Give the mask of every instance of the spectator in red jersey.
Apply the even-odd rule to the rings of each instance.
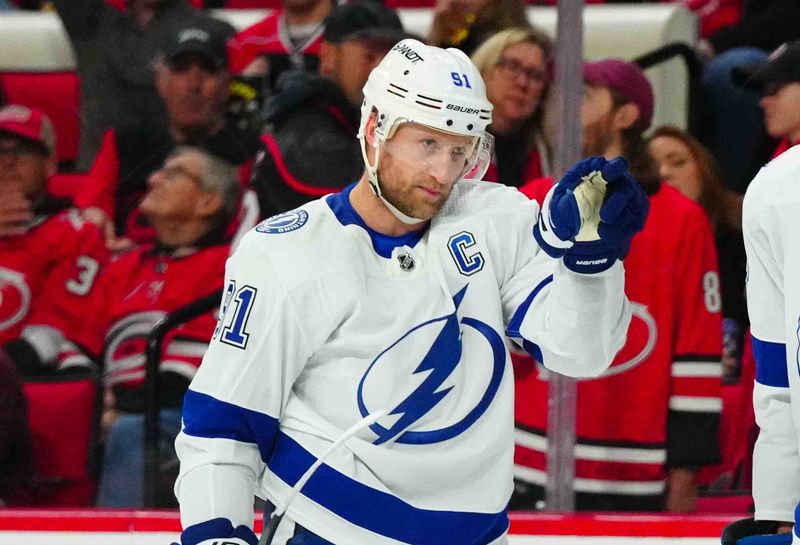
[[[495,137],[495,151],[484,179],[519,188],[525,181],[549,174],[549,147],[546,140],[543,127],[544,107],[550,82],[549,70],[553,51],[551,40],[544,32],[534,28],[518,27],[498,32],[483,43],[471,57],[483,77],[487,91],[487,97],[494,107],[489,132]]]
[[[603,510],[687,512],[693,510],[697,492],[696,468],[719,462],[718,430],[721,404],[721,303],[717,258],[710,223],[702,208],[669,185],[660,183],[657,168],[648,153],[642,134],[651,124],[653,109],[652,88],[638,65],[618,60],[605,60],[586,64],[583,110],[584,155],[624,156],[650,199],[650,212],[643,231],[633,238],[626,260],[625,291],[632,304],[633,316],[626,343],[609,370],[598,378],[578,382],[575,502],[580,510]],[[548,375],[543,367],[520,355],[515,357],[517,446],[515,454],[516,484],[511,508],[533,509],[544,498]],[[542,178],[521,188],[524,193],[542,203],[553,182]]]
[[[662,179],[687,197],[701,205],[706,212],[713,226],[720,265],[723,323],[723,378],[725,383],[736,383],[740,373],[743,342],[746,329],[749,325],[745,300],[746,258],[742,235],[742,196],[724,187],[713,159],[708,151],[693,137],[678,127],[662,126],[653,131],[648,140],[648,150],[658,166]]]
[[[241,190],[234,167],[201,148],[179,147],[167,158],[162,167],[148,177],[148,189],[138,208],[155,230],[155,243],[124,255],[111,263],[99,280],[91,305],[85,305],[84,326],[90,336],[86,343],[86,351],[94,361],[102,361],[108,391],[105,421],[107,427],[103,466],[97,499],[99,506],[134,507],[143,505],[143,391],[146,337],[156,322],[167,314],[222,287],[224,268],[230,247],[226,237],[226,228],[235,213]],[[215,325],[214,312],[210,311],[170,332],[165,339],[160,363],[161,449],[173,456],[172,442],[179,431],[183,395],[200,362]]]
[[[93,292],[96,277],[108,259],[102,235],[96,226],[84,221],[68,199],[56,198],[47,192],[47,180],[56,171],[55,132],[49,118],[40,111],[13,105],[0,109],[0,343],[23,374],[37,374],[55,367],[60,353],[73,349],[72,343],[80,341],[79,314]]]
[[[433,17],[427,43],[439,47],[455,47],[470,55],[488,38],[499,31],[509,28],[529,26],[525,11],[525,3],[520,0],[437,0],[433,10]]]
[[[153,233],[138,211],[137,206],[147,188],[147,179],[177,145],[191,145],[201,147],[243,170],[242,177],[248,178],[249,165],[259,146],[258,133],[240,129],[225,117],[230,77],[227,67],[226,43],[231,28],[213,19],[192,21],[180,28],[166,43],[163,55],[156,67],[156,86],[168,114],[167,122],[157,119],[109,131],[105,136],[101,150],[76,198],[76,203],[85,209],[86,217],[103,227],[110,249],[117,250],[152,241]]]
[[[110,128],[139,124],[146,120],[165,118],[165,114],[154,85],[152,65],[170,36],[195,19],[210,20],[210,16],[191,7],[186,0],[126,0],[127,9],[121,12],[103,0],[52,0],[76,53],[81,84],[81,140],[77,166],[79,170],[88,170],[98,151],[105,131]]]
[[[282,9],[275,11],[259,22],[237,33],[229,44],[229,53],[232,73],[247,76],[259,76],[264,78],[264,91],[268,96],[274,90],[280,74],[289,69],[316,71],[319,65],[319,55],[325,18],[329,15],[335,5],[335,0],[282,0]]]
[[[407,37],[395,12],[372,0],[338,6],[327,19],[321,54],[320,75],[299,71],[289,72],[281,81],[278,93],[267,102],[264,113],[269,127],[262,137],[264,149],[255,166],[252,185],[257,194],[262,215],[269,216],[290,210],[308,201],[341,189],[362,175],[364,164],[357,135],[363,98],[362,90],[372,69],[396,43]]]
[[[734,72],[734,80],[745,88],[760,93],[761,98],[760,103],[767,132],[772,137],[781,141],[773,156],[778,155],[790,147],[800,142],[800,41],[796,41],[780,47],[766,60],[741,67]]]

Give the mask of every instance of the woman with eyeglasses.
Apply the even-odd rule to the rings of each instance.
[[[486,180],[500,182],[506,185],[518,187],[528,180],[548,175],[550,170],[549,148],[543,128],[544,108],[550,83],[550,68],[553,49],[551,39],[543,32],[534,28],[517,27],[498,32],[483,43],[473,54],[472,59],[480,71],[486,84],[488,100],[494,105],[492,122],[488,129],[495,139],[495,151],[492,162],[485,176]]]

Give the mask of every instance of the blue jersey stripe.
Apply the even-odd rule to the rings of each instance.
[[[364,229],[369,235],[375,252],[383,258],[391,258],[393,250],[398,247],[407,246],[412,248],[420,241],[427,231],[427,227],[399,236],[392,236],[381,233],[369,227],[355,210],[350,202],[349,196],[356,183],[352,183],[339,193],[329,195],[325,200],[336,217],[342,225],[357,225]]]
[[[183,413],[183,432],[191,436],[207,438],[221,438],[256,444],[259,449],[261,458],[264,462],[268,461],[274,449],[276,437],[279,427],[278,420],[268,415],[219,400],[209,395],[201,393],[188,389],[184,398]]]
[[[357,526],[401,542],[417,545],[485,545],[499,538],[508,529],[508,519],[506,510],[496,513],[480,513],[428,510],[414,507],[391,494],[371,488],[323,464],[303,487],[302,494],[321,506]],[[292,438],[281,432],[278,438],[274,456],[269,463],[270,470],[288,485],[293,486],[313,463],[316,458]]]
[[[752,337],[752,343],[754,355],[756,362],[756,381],[762,385],[776,387],[788,388],[789,386],[785,344],[765,341]]]
[[[522,337],[520,330],[523,320],[534,300],[544,287],[553,281],[553,276],[549,275],[536,286],[522,304],[517,309],[509,323],[506,329],[506,335],[512,338],[523,339],[523,349],[540,363],[544,363],[540,347],[534,343]]]

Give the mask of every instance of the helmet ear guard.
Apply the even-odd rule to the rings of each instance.
[[[414,122],[449,134],[474,137],[476,141],[464,173],[459,179],[481,179],[490,163],[494,139],[485,129],[491,122],[492,105],[486,97],[485,86],[478,70],[464,53],[456,49],[444,49],[427,46],[416,40],[407,39],[396,44],[372,72],[365,86],[358,137],[361,141],[361,148],[372,189],[394,212],[395,208],[382,197],[377,173],[379,158],[378,150],[380,143],[390,139],[402,122]],[[372,114],[376,115],[373,144],[374,164],[370,164],[367,152],[366,128]],[[423,220],[412,218],[412,224]]]

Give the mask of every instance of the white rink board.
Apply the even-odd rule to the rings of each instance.
[[[96,532],[0,532],[0,545],[168,545],[177,539],[177,535],[170,532],[132,532],[126,533]],[[629,537],[608,537],[590,536],[582,537],[560,536],[528,536],[514,535],[509,537],[509,545],[638,545],[666,545],[670,544],[687,545],[718,545],[719,540],[710,538],[665,538]]]

